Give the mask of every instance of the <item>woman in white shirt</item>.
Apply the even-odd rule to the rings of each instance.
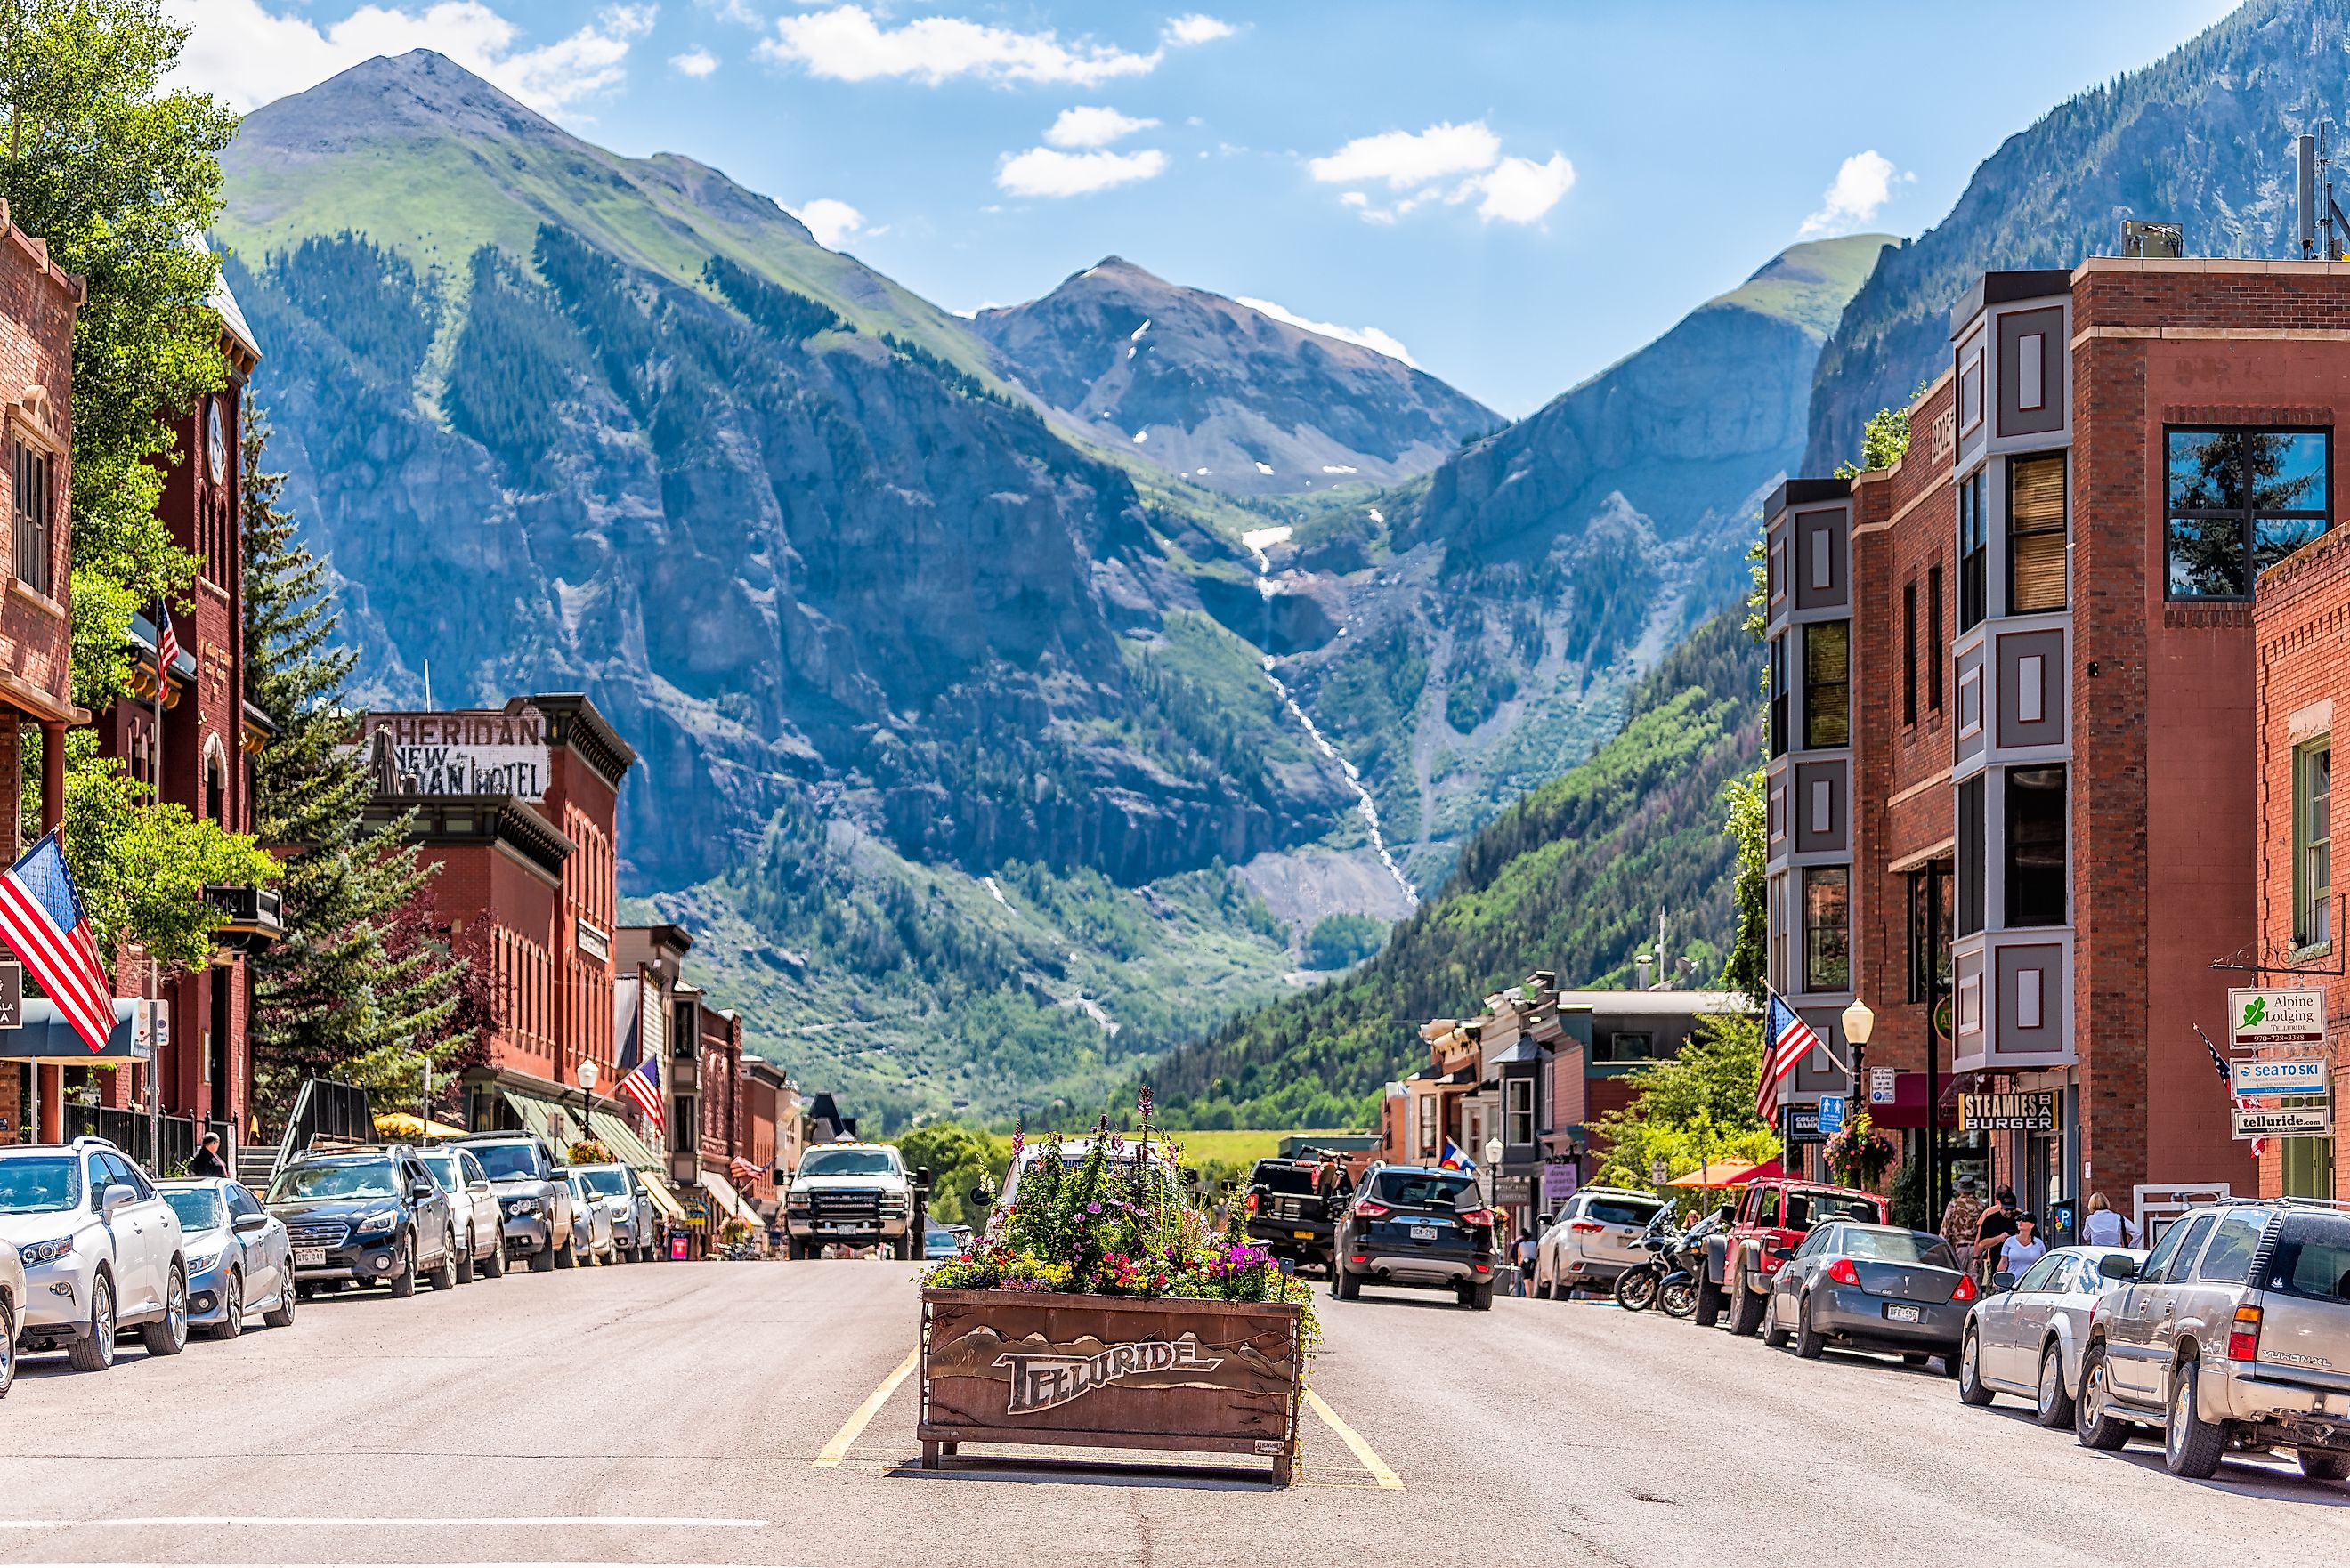
[[[2111,1208],[2104,1193],[2095,1193],[2090,1196],[2087,1213],[2082,1228],[2082,1240],[2085,1244],[2109,1247],[2139,1245],[2139,1228]]]
[[[2005,1239],[1997,1263],[1998,1269],[2019,1278],[2048,1252],[2048,1245],[2038,1237],[2035,1217],[2026,1210],[2016,1215],[2017,1233]]]

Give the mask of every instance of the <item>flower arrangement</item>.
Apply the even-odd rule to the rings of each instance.
[[[574,1140],[567,1146],[567,1158],[568,1163],[577,1165],[617,1163],[613,1152],[599,1139],[589,1137]]]
[[[1060,1133],[1048,1135],[1041,1157],[1022,1165],[1025,1132],[1014,1135],[1011,1159],[1021,1172],[1014,1205],[961,1256],[928,1270],[923,1282],[943,1288],[1043,1292],[1150,1298],[1295,1303],[1302,1308],[1302,1329],[1311,1345],[1315,1330],[1309,1287],[1284,1273],[1268,1251],[1245,1243],[1239,1211],[1221,1232],[1171,1179],[1180,1153],[1171,1144],[1153,1146],[1149,1091],[1140,1097],[1135,1151],[1102,1120],[1084,1159],[1067,1164]]]
[[[1891,1141],[1875,1128],[1870,1116],[1862,1111],[1827,1140],[1825,1149],[1825,1159],[1840,1179],[1854,1185],[1873,1189],[1896,1157]]]

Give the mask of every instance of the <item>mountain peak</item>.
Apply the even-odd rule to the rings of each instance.
[[[445,139],[459,140],[522,138],[571,141],[567,132],[491,82],[432,49],[419,48],[401,55],[372,57],[300,93],[276,99],[247,115],[240,140],[269,142],[289,152],[328,153],[365,140]]]

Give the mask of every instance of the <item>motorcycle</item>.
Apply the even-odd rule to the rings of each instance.
[[[1671,1229],[1664,1212],[1637,1244],[1650,1256],[1627,1272],[1617,1282],[1616,1299],[1627,1311],[1640,1312],[1654,1304],[1673,1319],[1687,1320],[1694,1315],[1704,1258],[1704,1241],[1718,1225],[1718,1216],[1711,1216],[1688,1228]]]

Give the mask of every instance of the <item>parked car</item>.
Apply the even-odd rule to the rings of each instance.
[[[785,1189],[784,1205],[788,1254],[794,1260],[816,1257],[827,1244],[852,1249],[877,1248],[901,1261],[913,1258],[916,1239],[912,1232],[915,1180],[893,1146],[863,1144],[845,1135],[832,1143],[806,1149]]]
[[[26,1280],[25,1268],[16,1246],[0,1245],[0,1398],[5,1398],[13,1383],[17,1355],[16,1338],[26,1307]]]
[[[2019,1279],[2003,1272],[1992,1276],[1991,1288],[1970,1311],[1960,1354],[1959,1397],[1968,1405],[1987,1405],[2001,1392],[2033,1401],[2040,1426],[2060,1428],[2071,1428],[2083,1355],[2097,1302],[2112,1283],[2099,1272],[2106,1257],[2119,1257],[2135,1266],[2147,1256],[2142,1250],[2072,1245],[2049,1251]]]
[[[294,1318],[296,1293],[288,1231],[244,1185],[224,1178],[162,1180],[156,1188],[180,1220],[189,1286],[190,1325],[220,1339],[241,1335],[249,1312],[259,1312],[269,1327],[289,1327]]]
[[[411,1147],[392,1146],[302,1155],[281,1168],[267,1195],[268,1210],[285,1223],[291,1239],[297,1294],[307,1298],[323,1284],[339,1290],[348,1284],[383,1285],[395,1298],[413,1295],[421,1271],[436,1290],[452,1289],[456,1282],[456,1232],[449,1199]]]
[[[1569,1300],[1576,1289],[1612,1291],[1619,1276],[1651,1255],[1638,1245],[1652,1221],[1669,1207],[1650,1192],[1596,1186],[1575,1192],[1564,1203],[1538,1241],[1532,1293],[1547,1299]]]
[[[569,1190],[575,1216],[575,1250],[582,1264],[599,1265],[617,1262],[617,1247],[612,1212],[598,1199],[581,1168],[564,1168],[560,1173]]]
[[[1829,1346],[1897,1352],[1914,1365],[1939,1355],[1954,1372],[1969,1311],[1980,1293],[1945,1241],[1934,1234],[1887,1225],[1838,1222],[1815,1228],[1796,1248],[1774,1250],[1781,1265],[1774,1272],[1764,1309],[1763,1343],[1776,1348],[1793,1339],[1797,1356],[1817,1358]]]
[[[68,1144],[0,1147],[0,1243],[15,1249],[25,1275],[22,1317],[16,1334],[21,1347],[40,1352],[63,1348],[76,1370],[102,1370],[114,1364],[119,1330],[134,1325],[149,1355],[177,1355],[187,1343],[189,1294],[180,1220],[144,1175],[108,1140],[86,1137]]]
[[[1783,1258],[1800,1245],[1814,1226],[1838,1220],[1884,1225],[1889,1219],[1888,1199],[1868,1192],[1781,1177],[1749,1184],[1729,1229],[1708,1244],[1706,1274],[1700,1281],[1695,1320],[1711,1327],[1726,1309],[1732,1334],[1752,1335],[1761,1325],[1773,1277]]]
[[[931,1224],[926,1227],[924,1241],[923,1258],[926,1262],[951,1260],[961,1255],[962,1244],[951,1229],[941,1225]]]
[[[1365,1283],[1452,1291],[1461,1306],[1488,1311],[1492,1305],[1496,1215],[1485,1206],[1472,1176],[1460,1171],[1424,1167],[1373,1165],[1338,1224],[1332,1293],[1338,1300],[1355,1300]]]
[[[569,1188],[556,1173],[558,1162],[550,1145],[530,1133],[504,1132],[472,1136],[451,1146],[468,1149],[480,1161],[501,1204],[507,1256],[525,1258],[533,1272],[576,1266],[578,1260],[574,1233],[574,1210]]]
[[[456,1231],[456,1276],[459,1283],[472,1282],[477,1273],[494,1278],[504,1274],[505,1264],[503,1209],[479,1160],[470,1149],[442,1144],[418,1150],[418,1158],[448,1199]]]
[[[2121,1448],[2138,1421],[2158,1426],[2164,1435],[2166,1466],[2175,1474],[2196,1479],[2212,1475],[2229,1448],[2291,1448],[2307,1476],[2337,1481],[2350,1475],[2350,1205],[2285,1199],[2230,1200],[2191,1211],[2173,1223],[2141,1262],[2112,1256],[2098,1266],[2115,1287],[2101,1299],[2091,1326],[2075,1411],[2075,1432],[2085,1447]]]
[[[610,1163],[577,1167],[593,1201],[608,1214],[619,1262],[652,1262],[660,1223],[639,1174],[627,1164]]]
[[[1337,1164],[1313,1158],[1263,1158],[1253,1166],[1243,1201],[1249,1241],[1300,1266],[1330,1267],[1335,1252],[1336,1220],[1353,1194],[1353,1181]]]

